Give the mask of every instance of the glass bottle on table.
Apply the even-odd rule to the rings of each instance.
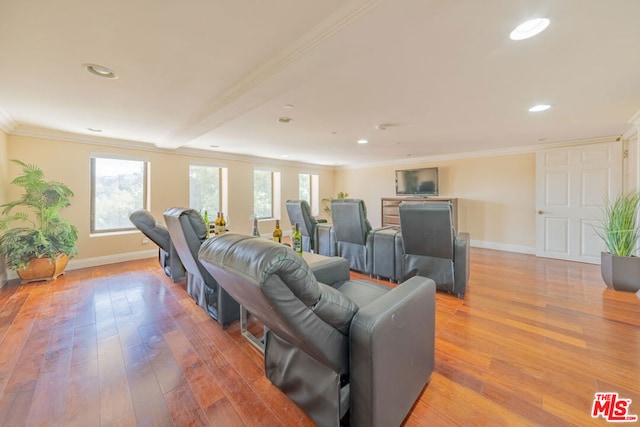
[[[214,222],[214,234],[217,235],[219,234],[221,212],[217,212],[217,216]]]
[[[274,242],[281,243],[282,243],[282,231],[280,228],[279,221],[280,220],[276,219],[276,223],[275,228],[273,232],[273,238]]]
[[[224,215],[221,211],[220,216],[220,222],[218,227],[217,228],[217,234],[220,235],[225,233],[226,231],[226,222],[224,216]]]
[[[221,233],[223,234],[227,232],[227,221],[225,220],[224,213],[221,212]]]
[[[206,237],[210,237],[210,223],[207,210],[205,209],[203,213],[203,218],[206,228]]]
[[[260,234],[258,224],[258,219],[256,216],[252,216],[252,228],[251,235],[256,237],[260,237]]]
[[[298,223],[295,223],[295,226],[294,231],[292,237],[292,242],[294,251],[300,255],[302,255],[302,236],[300,232],[299,225]]]

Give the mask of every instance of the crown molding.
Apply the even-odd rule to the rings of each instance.
[[[160,148],[152,143],[143,142],[89,135],[77,134],[51,129],[23,126],[18,126],[9,134],[14,135],[47,139],[121,149],[187,156],[205,158],[205,159],[235,161],[254,164],[264,164],[272,166],[295,167],[313,170],[335,170],[334,166],[267,158],[262,157],[205,150],[187,147],[182,147],[174,149]]]
[[[623,134],[622,138],[626,140],[635,137],[640,131],[640,110],[634,114],[628,121],[627,123],[631,124],[632,126],[628,131]]]
[[[220,111],[283,70],[288,66],[356,20],[371,9],[385,0],[351,0],[320,23],[253,70],[247,75],[212,99],[203,110],[157,142],[157,146],[163,148],[177,148],[203,135],[212,129],[217,127],[211,118]]]
[[[620,137],[624,140],[629,140],[634,138],[638,135],[640,130],[640,126],[635,126],[631,128]]]
[[[340,170],[363,169],[375,167],[393,166],[487,157],[494,157],[532,153],[542,150],[577,145],[583,145],[616,141],[625,136],[611,136],[526,146],[468,152],[380,161],[352,165],[334,166],[316,164],[229,153],[186,147],[181,147],[176,149],[160,148],[151,143],[71,133],[57,130],[24,126],[18,126],[9,134],[14,135],[48,139],[122,149],[188,156],[216,160],[224,160],[284,167],[297,167],[309,170]]]
[[[640,110],[634,114],[628,121],[628,122],[636,127],[640,127]]]
[[[366,163],[353,165],[335,166],[336,170],[364,169],[367,168],[425,163],[467,159],[471,158],[496,157],[532,153],[542,150],[564,147],[575,145],[583,145],[615,141],[620,139],[620,136],[606,136],[602,137],[551,143],[535,145],[531,145],[515,147],[467,152],[409,158]]]
[[[0,130],[4,131],[5,133],[9,134],[18,126],[16,122],[3,110],[0,107]]]

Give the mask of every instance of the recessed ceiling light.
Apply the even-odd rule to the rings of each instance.
[[[283,158],[288,158],[289,156],[285,154],[284,154],[279,157]]]
[[[219,145],[210,145],[210,148],[219,148]]]
[[[538,105],[533,106],[527,111],[532,112],[537,112],[544,111],[550,108],[550,105],[544,104],[540,104]]]
[[[400,125],[396,123],[381,123],[375,126],[376,131],[377,130],[381,130],[380,131],[386,130],[391,127],[395,127]]]
[[[294,120],[288,117],[282,116],[284,117],[279,117],[278,120],[279,123],[285,123],[283,124],[290,123],[292,120]]]
[[[290,109],[294,108],[294,105],[290,104],[285,104],[283,107],[286,109]]]
[[[87,128],[87,130],[91,132],[95,132],[98,133],[103,131],[101,129],[91,128]]]
[[[364,139],[360,139],[356,142],[359,144],[367,144],[368,142],[368,140]]]
[[[510,38],[513,40],[521,40],[529,38],[534,36],[540,33],[546,29],[550,23],[549,19],[545,18],[537,18],[525,22],[521,24],[513,30],[510,34]]]
[[[83,64],[87,71],[97,76],[110,79],[116,79],[117,75],[113,71],[106,67],[100,65],[94,64]]]

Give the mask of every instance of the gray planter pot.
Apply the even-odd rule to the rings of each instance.
[[[637,292],[640,288],[640,257],[623,257],[611,255],[609,252],[601,252],[601,271],[602,277],[607,287],[618,291]]]

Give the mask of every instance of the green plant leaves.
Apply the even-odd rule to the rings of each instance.
[[[66,185],[53,181],[45,181],[43,171],[36,166],[16,160],[11,161],[21,166],[23,174],[15,178],[11,183],[23,188],[24,192],[20,199],[0,205],[2,216],[0,220],[0,231],[5,231],[0,237],[0,252],[6,256],[8,266],[16,270],[25,267],[32,258],[48,257],[53,258],[59,254],[64,253],[71,257],[76,254],[77,229],[59,214],[60,209],[70,205],[70,198],[74,194]],[[20,223],[19,227],[9,228],[13,223]]]
[[[332,198],[324,198],[323,197],[322,202],[324,205],[324,211],[331,214],[331,210],[330,206]],[[338,192],[337,195],[336,199],[343,199],[347,198],[350,194],[343,192]]]
[[[612,255],[621,256],[631,256],[640,238],[640,230],[637,223],[640,204],[640,192],[632,192],[618,195],[613,202],[607,200],[604,209],[604,217],[600,229],[596,231],[606,244],[608,250]]]

